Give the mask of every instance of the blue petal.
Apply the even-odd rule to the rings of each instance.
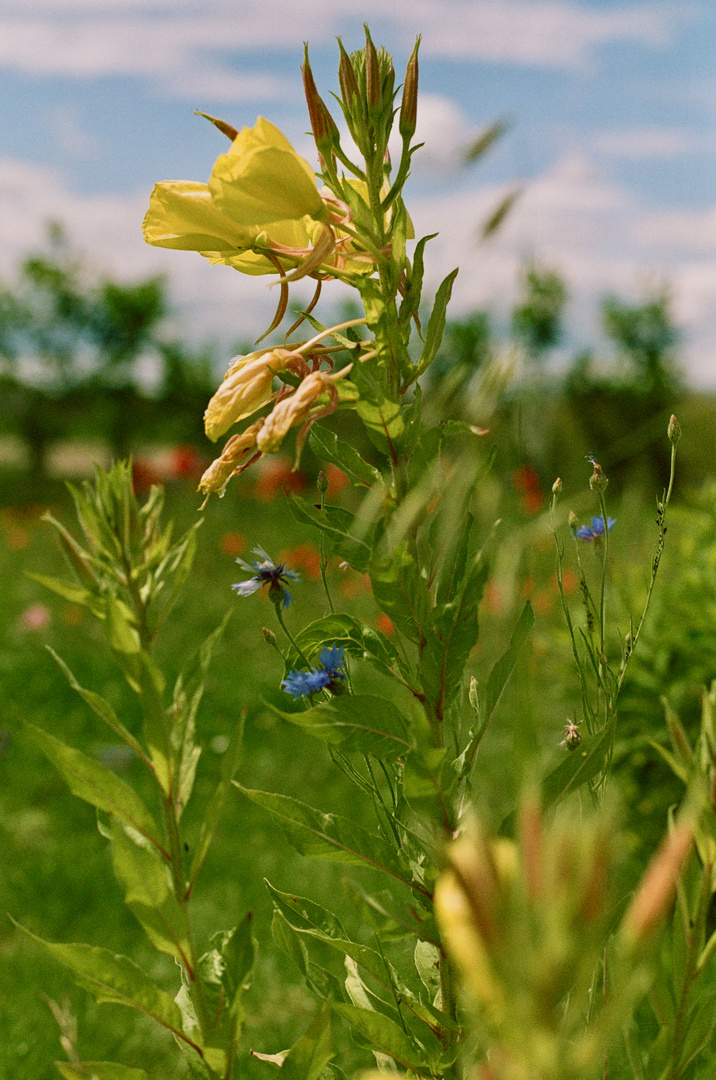
[[[582,540],[587,542],[591,541],[595,538],[595,534],[589,526],[582,526],[577,531],[577,537]]]
[[[341,667],[344,665],[344,647],[333,644],[329,649],[325,644],[322,648],[318,659],[320,664],[327,670],[332,671]]]

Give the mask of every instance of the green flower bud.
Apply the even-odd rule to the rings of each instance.
[[[305,94],[312,131],[317,148],[323,157],[330,157],[331,152],[339,144],[339,134],[338,129],[328,109],[318,93],[308,59],[308,45],[304,44],[305,58],[301,69]]]
[[[561,478],[558,477],[555,481],[552,486],[552,491],[553,495],[557,496],[562,493],[563,485]]]
[[[418,80],[418,51],[421,39],[419,35],[407,65],[399,118],[399,132],[404,141],[409,141],[415,133],[417,116]]]
[[[365,29],[366,38],[365,59],[366,99],[369,111],[379,110],[382,102],[380,68],[378,56],[375,46],[372,41],[367,25]]]
[[[318,473],[317,482],[317,487],[320,493],[325,493],[328,491],[329,486],[329,482],[326,473],[322,470]]]
[[[608,485],[608,479],[604,474],[600,465],[592,458],[593,472],[589,482],[590,489],[597,494],[604,494]]]
[[[674,446],[677,444],[681,437],[682,432],[680,426],[676,417],[672,413],[668,426],[667,432],[669,440]]]

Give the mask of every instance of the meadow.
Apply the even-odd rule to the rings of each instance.
[[[49,526],[40,520],[45,509],[71,526],[72,504],[63,482],[6,470],[0,490],[0,573],[4,594],[0,647],[3,712],[0,728],[0,907],[47,941],[84,941],[130,955],[159,982],[171,982],[173,962],[154,953],[122,900],[93,808],[75,798],[23,730],[27,721],[88,752],[151,797],[134,757],[101,724],[73,690],[46,649],[49,644],[69,665],[82,685],[98,690],[136,730],[139,717],[96,623],[83,608],[51,593],[26,574],[64,575],[67,567]],[[249,474],[204,510],[196,561],[160,645],[160,663],[171,674],[226,615],[232,615],[212,663],[197,726],[202,746],[193,811],[198,820],[219,773],[231,729],[244,706],[248,712],[239,780],[247,786],[302,797],[318,808],[369,819],[323,746],[273,714],[265,702],[284,704],[281,660],[263,639],[263,626],[278,630],[265,590],[253,597],[237,597],[229,587],[242,576],[234,561],[257,544],[301,573],[288,623],[326,612],[316,529],[298,523],[288,509],[284,483],[312,498],[318,466],[309,453],[299,474],[291,474],[289,459],[279,459],[260,477]],[[682,790],[649,740],[667,744],[661,695],[667,695],[692,733],[698,728],[701,689],[716,675],[716,493],[707,465],[712,406],[695,396],[683,404],[683,452],[663,566],[644,638],[623,692],[613,768],[632,876],[642,868]],[[497,826],[517,795],[525,756],[546,773],[569,752],[561,745],[568,712],[577,711],[576,680],[556,586],[554,545],[548,508],[550,478],[513,467],[498,451],[496,463],[482,479],[476,500],[480,531],[486,536],[499,518],[499,537],[480,613],[480,639],[471,656],[470,670],[481,680],[503,650],[526,597],[533,603],[536,625],[481,748],[474,788],[478,803]],[[198,936],[252,912],[260,949],[253,986],[246,1001],[245,1075],[265,1076],[272,1067],[248,1055],[249,1050],[272,1054],[291,1044],[309,1023],[316,1006],[299,973],[270,938],[271,906],[263,878],[280,889],[294,888],[329,906],[339,893],[358,933],[364,932],[364,911],[341,866],[299,857],[267,814],[236,792],[229,799],[194,897]],[[0,931],[0,1077],[16,1080],[47,1080],[56,1074],[52,1061],[62,1057],[58,1029],[46,999],[61,1003],[78,1019],[80,1048],[87,1059],[140,1062],[154,1080],[170,1077],[171,1036],[116,1005],[95,1005],[62,968],[6,920]],[[607,505],[617,521],[611,537],[613,624],[627,629],[627,613],[642,602],[654,533],[654,494],[643,481],[650,447],[631,463]],[[393,635],[363,576],[330,557],[328,584],[346,611]],[[590,519],[589,464],[563,447],[566,486],[560,505]],[[196,520],[199,503],[193,478],[168,479],[166,513],[181,531]],[[337,1032],[343,1067],[368,1065],[371,1057]],[[357,496],[334,469],[327,499],[350,507]],[[563,585],[576,619],[582,609],[577,578],[568,556]],[[358,887],[371,888],[374,874],[350,872]],[[592,575],[597,563],[584,545],[585,568]],[[485,441],[505,446],[505,432]]]

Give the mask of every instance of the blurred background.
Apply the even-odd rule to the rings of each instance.
[[[299,71],[305,39],[321,92],[336,86],[336,33],[349,49],[361,47],[363,19],[403,67],[417,34],[422,33],[419,151],[406,195],[417,236],[440,231],[426,250],[426,296],[456,264],[460,269],[442,349],[423,386],[434,420],[458,416],[487,431],[474,452],[486,465],[474,508],[482,537],[502,520],[474,663],[481,679],[503,648],[526,597],[537,614],[536,630],[480,765],[478,791],[496,816],[515,794],[511,759],[528,715],[546,765],[558,759],[567,710],[576,716],[577,692],[558,603],[548,505],[555,476],[564,478],[563,513],[572,507],[583,522],[596,512],[585,454],[595,453],[609,478],[614,625],[623,634],[643,598],[655,536],[654,505],[668,478],[667,418],[677,411],[682,427],[673,518],[650,622],[625,688],[615,759],[635,863],[663,829],[666,809],[680,794],[650,742],[663,737],[661,694],[667,694],[692,731],[698,725],[700,688],[716,676],[716,236],[715,21],[713,4],[616,0],[394,0],[389,16],[381,0],[3,0],[0,29],[0,465],[0,906],[48,940],[100,942],[149,963],[140,931],[122,905],[93,812],[73,798],[21,733],[24,719],[45,727],[138,782],[135,766],[104,734],[46,653],[48,643],[66,659],[81,681],[125,709],[123,684],[84,610],[25,576],[67,572],[41,514],[47,509],[70,525],[72,504],[63,482],[91,475],[93,462],[133,454],[137,492],[163,481],[178,529],[197,519],[197,479],[216,451],[203,435],[202,413],[231,356],[249,350],[274,313],[276,291],[189,252],[161,251],[144,245],[140,226],[154,181],[206,178],[226,141],[194,108],[249,127],[264,114],[313,162]],[[319,464],[308,450],[295,472],[290,448],[248,472],[205,510],[197,566],[161,647],[170,676],[232,605],[235,612],[213,670],[203,710],[197,808],[218,774],[229,731],[243,703],[250,704],[242,782],[303,797],[328,811],[348,797],[326,758],[259,704],[275,693],[282,674],[260,631],[273,612],[261,596],[239,601],[228,587],[241,574],[233,561],[257,544],[300,571],[295,627],[323,612],[317,536],[289,515],[285,489],[313,495]],[[249,1021],[248,1044],[268,1054],[286,1047],[307,1024],[314,1004],[270,940],[263,874],[281,888],[299,888],[307,866],[236,793],[196,897],[202,926],[228,925],[251,907],[263,947]],[[41,995],[67,1000],[79,1019],[83,1055],[143,1063],[154,1080],[169,1078],[168,1040],[116,1007],[96,1007],[7,923],[0,937],[0,1080],[49,1080],[60,1052],[57,1029]],[[346,609],[391,634],[362,577],[330,561],[328,582]],[[340,868],[310,863],[310,895],[326,903],[342,886]],[[318,318],[352,317],[351,297],[336,283],[324,287]],[[327,498],[353,507],[357,495],[334,468]],[[329,422],[347,440],[361,438],[347,413]],[[564,590],[579,613],[578,576],[568,570]],[[298,283],[291,302],[300,309],[313,290]],[[172,981],[171,966],[151,974]],[[599,563],[584,549],[590,574]]]

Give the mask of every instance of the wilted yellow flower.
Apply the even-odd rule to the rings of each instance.
[[[292,395],[277,403],[271,413],[267,416],[257,439],[257,447],[264,453],[270,453],[278,450],[289,430],[305,420],[309,412],[320,396],[328,391],[334,390],[332,381],[329,375],[321,371],[317,371],[306,376]]]
[[[285,349],[275,349],[268,351],[262,350],[234,358],[221,385],[211,399],[204,414],[205,431],[209,439],[215,441],[235,423],[249,416],[267,402],[271,396],[274,375],[285,369],[295,354]]]
[[[228,440],[219,458],[215,460],[203,474],[199,483],[199,490],[208,496],[214,492],[222,494],[232,476],[248,461],[257,453],[257,437],[265,420],[261,418],[241,433]]]

